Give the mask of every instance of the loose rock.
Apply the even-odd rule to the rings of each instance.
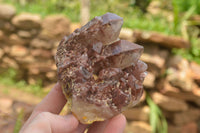
[[[127,127],[125,130],[125,133],[151,133],[152,131],[151,126],[148,124],[144,122],[140,122],[134,121],[136,122],[131,122]]]
[[[14,57],[22,57],[26,56],[29,52],[27,48],[23,46],[17,45],[15,45],[11,47],[10,55]]]
[[[30,39],[27,39],[19,37],[17,34],[12,34],[7,38],[9,39],[8,42],[10,45],[26,45],[30,43]]]
[[[145,45],[144,53],[142,54],[141,59],[143,61],[147,63],[148,65],[148,71],[149,71],[156,76],[160,75],[165,69],[166,60],[167,60],[169,53],[167,50],[160,49],[158,46],[154,46],[150,45],[152,46]]]
[[[38,15],[24,13],[22,14],[21,14],[17,16],[15,16],[12,20],[13,25],[20,29],[26,30],[37,29],[41,27],[41,17]]]
[[[179,125],[183,125],[190,122],[198,120],[200,117],[200,110],[196,108],[190,108],[189,110],[181,112],[178,112],[172,115],[173,116],[172,120],[173,119],[174,124]]]
[[[145,78],[143,83],[144,87],[153,89],[154,87],[155,89],[155,83],[156,77],[153,73],[149,72],[148,72],[147,76],[145,77],[147,78]]]
[[[167,96],[168,96],[180,99],[186,101],[188,101],[194,103],[199,106],[200,106],[200,96],[195,94],[196,93],[190,92],[185,92],[179,91],[181,90],[177,88],[172,86],[172,85],[165,81],[163,84],[164,84],[162,90],[161,88],[161,92]]]
[[[148,122],[149,118],[149,116],[150,110],[148,106],[143,106],[145,107],[137,107],[129,109],[123,112],[123,113],[126,117],[128,120],[139,121],[144,121]]]
[[[139,31],[134,31],[134,34],[133,35],[136,40],[136,43],[143,44],[155,44],[166,47],[167,48],[188,48],[190,45],[190,43],[182,38],[181,37],[171,36],[164,35],[160,33],[153,32]]]
[[[34,48],[45,49],[49,49],[53,48],[53,46],[54,42],[52,41],[48,41],[36,38],[32,40],[30,44],[31,47]]]
[[[51,15],[53,16],[49,16],[44,19],[42,23],[42,30],[40,34],[40,38],[45,39],[50,39],[61,40],[65,35],[69,35],[70,31],[70,21],[65,17],[61,15]]]
[[[172,85],[172,86],[182,89],[184,91],[192,91],[194,82],[193,81],[191,77],[191,73],[189,67],[190,69],[189,64],[189,62],[185,59],[181,58],[183,57],[177,56],[173,56],[169,58],[168,66],[170,66],[167,71],[168,72],[167,79]]]
[[[16,13],[16,11],[14,7],[10,5],[4,4],[0,4],[0,19],[3,19],[8,20],[12,18]]]
[[[133,30],[126,28],[122,28],[122,29],[119,36],[120,39],[129,40],[127,41],[133,42],[134,41],[133,38]]]
[[[199,85],[200,87],[200,65],[194,62],[191,62],[190,64],[191,76]]]
[[[173,112],[180,111],[186,111],[188,108],[188,104],[187,106],[186,102],[183,101],[175,98],[165,96],[159,93],[156,92],[151,95],[154,102],[159,105],[162,109]]]

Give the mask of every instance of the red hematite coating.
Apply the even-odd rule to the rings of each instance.
[[[71,110],[75,116],[79,119],[81,123],[89,124],[95,121],[101,121],[110,118],[135,105],[138,103],[143,91],[143,87],[142,83],[146,75],[147,65],[139,59],[143,51],[143,47],[139,45],[123,40],[118,39],[119,34],[123,23],[123,19],[115,14],[107,13],[102,16],[93,19],[81,28],[76,30],[69,36],[63,38],[58,47],[55,58],[58,72],[58,79],[62,87],[64,93],[70,103]]]

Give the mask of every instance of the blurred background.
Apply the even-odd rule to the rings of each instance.
[[[18,133],[21,126],[28,117],[36,104],[46,95],[57,80],[56,75],[56,68],[54,58],[58,44],[64,35],[68,35],[81,26],[96,16],[100,16],[108,12],[115,13],[124,18],[124,24],[119,37],[144,46],[144,53],[140,59],[148,64],[148,75],[144,82],[145,91],[140,103],[136,107],[124,112],[128,121],[125,132],[126,133],[200,133],[200,35],[200,0],[102,0],[6,0],[0,0],[0,131],[4,133]]]

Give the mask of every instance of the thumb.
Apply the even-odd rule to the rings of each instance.
[[[66,133],[71,132],[76,129],[79,123],[77,119],[71,114],[64,116],[62,116],[54,114],[48,112],[44,112],[45,118],[49,120],[47,121],[49,121],[52,133]]]

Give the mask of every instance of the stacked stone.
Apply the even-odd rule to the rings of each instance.
[[[42,20],[39,15],[33,14],[24,13],[17,15],[15,10],[12,6],[8,5],[0,5],[0,60],[1,72],[3,72],[10,67],[16,69],[18,73],[18,79],[24,79],[30,83],[33,84],[40,80],[42,80],[45,85],[51,82],[56,81],[56,68],[54,60],[54,56],[56,51],[57,45],[64,35],[68,35],[70,31],[70,21],[65,17],[61,15],[53,16],[48,16]]]
[[[171,48],[176,48],[178,47],[183,48],[188,47],[189,43],[183,39],[180,41],[180,37],[168,36],[156,33],[147,32],[141,31],[134,31],[130,32],[125,32],[131,34],[126,36],[122,34],[121,37],[127,37],[129,36],[137,43],[144,46],[144,52],[141,57],[141,60],[148,64],[148,74],[144,81],[145,92],[147,92],[155,103],[159,106],[167,120],[168,124],[168,132],[171,133],[198,133],[199,131],[198,123],[200,122],[200,71],[200,65],[194,62],[191,62],[177,55],[173,55],[171,52]],[[149,133],[153,130],[149,124],[149,119],[150,107],[142,100],[138,106],[131,109],[123,113],[128,117],[129,123],[126,129],[126,132],[134,132]],[[169,46],[168,44],[169,42],[173,43]],[[131,38],[126,38],[130,40]],[[171,41],[174,40],[174,43]],[[137,34],[140,33],[140,35]]]

